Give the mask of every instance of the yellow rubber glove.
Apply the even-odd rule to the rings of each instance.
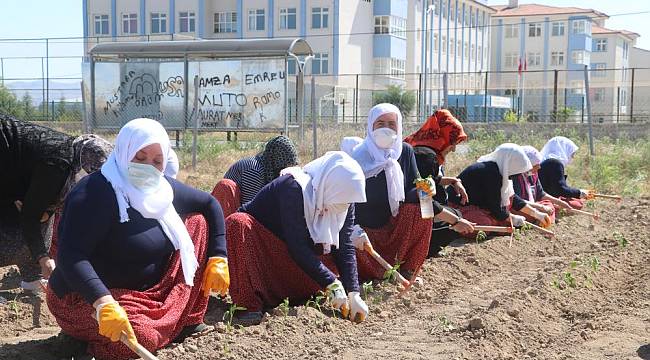
[[[126,311],[116,302],[100,304],[97,309],[97,319],[99,326],[99,334],[109,338],[114,342],[118,342],[123,331],[125,333],[129,341],[133,344],[137,344],[138,342],[128,318]]]
[[[224,296],[227,294],[230,282],[228,263],[226,258],[220,257],[210,257],[203,275],[202,283],[202,287],[205,297],[209,296],[211,291],[218,293]]]

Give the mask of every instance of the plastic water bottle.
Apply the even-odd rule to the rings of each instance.
[[[432,196],[426,192],[422,190],[418,190],[418,193],[421,211],[421,215],[423,219],[430,219],[434,217],[433,202]]]

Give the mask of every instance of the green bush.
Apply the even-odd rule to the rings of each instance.
[[[394,105],[400,109],[403,117],[408,116],[415,107],[416,99],[415,93],[412,91],[406,91],[401,86],[393,85],[389,85],[387,90],[373,94],[373,105],[381,103],[389,103]]]

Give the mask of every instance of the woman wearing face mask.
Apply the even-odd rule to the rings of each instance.
[[[578,209],[582,209],[587,199],[591,199],[593,196],[589,190],[583,190],[571,187],[566,183],[565,167],[569,165],[578,149],[578,146],[572,141],[566,137],[558,136],[549,140],[541,150],[542,161],[540,165],[539,176],[540,181],[545,192],[566,202],[573,208]]]
[[[196,190],[164,175],[170,146],[168,135],[160,123],[150,119],[136,119],[127,123],[118,134],[115,148],[101,170],[81,180],[68,197],[59,227],[58,264],[50,280],[47,295],[48,307],[65,334],[88,343],[88,351],[95,357],[117,359],[128,358],[134,355],[126,346],[118,342],[121,333],[125,333],[131,342],[137,341],[152,352],[161,348],[177,337],[204,330],[203,320],[210,290],[226,295],[229,279],[223,215],[219,204],[210,194]],[[179,214],[198,213],[202,215],[189,217],[184,224]]]
[[[543,188],[538,177],[538,172],[540,167],[541,155],[534,147],[528,145],[522,147],[532,164],[532,170],[528,173],[519,174],[511,177],[516,198],[518,203],[527,205],[533,210],[541,214],[537,214],[533,215],[534,211],[517,211],[517,207],[513,205],[515,209],[514,213],[525,216],[529,221],[543,223],[540,219],[544,217],[542,214],[547,214],[550,218],[550,224],[555,223],[555,207],[569,209],[571,208],[569,204],[544,192]]]
[[[233,164],[225,174],[223,179],[217,183],[212,193],[221,204],[226,217],[236,211],[242,205],[253,199],[258,192],[267,184],[279,176],[281,169],[298,165],[298,156],[296,147],[287,136],[277,136],[267,142],[264,151],[256,155],[242,159]]]
[[[2,168],[0,176],[0,266],[17,265],[23,281],[21,285],[25,290],[39,291],[41,279],[48,279],[55,266],[54,258],[49,255],[54,214],[61,208],[63,201],[76,182],[77,178],[82,171],[91,173],[102,165],[111,149],[110,143],[94,135],[71,136],[54,130],[0,114],[0,163]]]
[[[366,232],[375,249],[388,261],[402,264],[399,269],[408,277],[421,266],[428,254],[432,225],[432,219],[422,219],[417,193],[414,182],[419,176],[413,150],[409,144],[402,142],[402,116],[398,108],[390,104],[378,104],[371,109],[368,118],[367,136],[362,143],[355,147],[352,156],[361,166],[366,179],[366,192],[367,202],[356,205],[356,221]],[[362,279],[371,279],[382,278],[385,271],[377,262],[364,252],[359,252],[358,257],[359,271]],[[439,213],[443,209],[434,203],[434,212]]]
[[[350,238],[355,217],[352,203],[365,201],[363,174],[358,164],[343,152],[329,152],[301,168],[297,167],[286,169],[287,174],[282,175],[264,187],[253,200],[243,205],[241,209],[227,218],[228,250],[231,256],[232,278],[230,293],[233,302],[246,308],[247,312],[238,316],[240,323],[254,324],[261,322],[262,310],[273,308],[287,298],[291,301],[305,300],[323,289],[327,292],[332,305],[352,320],[364,320],[368,313],[368,308],[359,295],[359,289],[355,251]],[[338,269],[340,280],[330,269]]]
[[[423,125],[418,131],[403,140],[413,146],[417,165],[420,176],[425,177],[432,176],[436,184],[436,194],[433,199],[441,205],[447,205],[448,201],[445,186],[452,186],[457,193],[461,194],[461,204],[465,204],[467,200],[467,195],[460,179],[446,176],[442,168],[448,154],[455,151],[457,145],[468,139],[461,124],[448,110],[444,109],[435,112]],[[462,214],[456,209],[447,206],[443,206],[443,211],[435,215],[429,252],[429,256],[436,256],[446,246],[460,235],[473,233],[474,229],[470,222],[462,218]]]
[[[459,209],[464,217],[475,224],[493,226],[510,226],[511,222],[516,227],[524,226],[525,218],[519,215],[511,214],[509,210],[511,203],[511,199],[514,194],[513,185],[510,176],[527,172],[531,170],[532,166],[524,151],[519,145],[507,143],[499,146],[492,153],[479,157],[478,162],[464,169],[459,176],[465,187],[469,200],[466,205],[461,205],[461,196],[451,187],[447,188],[450,204]]]

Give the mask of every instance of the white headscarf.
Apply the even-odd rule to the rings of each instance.
[[[141,118],[130,121],[122,127],[115,141],[115,148],[101,169],[101,173],[111,184],[115,193],[119,209],[120,223],[129,221],[127,210],[130,206],[138,211],[144,218],[157,219],[162,229],[176,249],[180,250],[181,263],[186,284],[192,286],[195,272],[198,267],[198,263],[194,251],[193,243],[183,222],[173,206],[173,190],[166,180],[162,179],[155,191],[145,193],[133,186],[128,180],[128,165],[140,149],[152,144],[160,144],[164,159],[168,159],[170,144],[167,132],[159,122],[151,119]]]
[[[514,195],[514,191],[512,181],[508,179],[510,176],[527,172],[532,169],[531,163],[521,146],[510,143],[506,143],[499,146],[491,153],[483,156],[478,159],[479,162],[485,162],[492,161],[496,163],[502,176],[501,195],[501,205],[506,206],[510,203],[510,196]]]
[[[168,176],[172,178],[176,179],[177,175],[179,171],[179,162],[178,157],[174,150],[170,147],[166,166],[165,165],[164,175]]]
[[[542,149],[541,153],[544,161],[551,158],[559,160],[565,167],[571,162],[573,154],[578,150],[578,146],[571,140],[565,137],[561,136],[557,136],[550,139],[545,145]]]
[[[314,243],[322,245],[325,254],[329,253],[332,247],[339,248],[339,233],[344,224],[350,203],[361,203],[366,201],[365,188],[365,178],[359,164],[342,151],[331,151],[305,165],[302,169],[295,167],[284,169],[281,174],[291,174],[301,187],[303,191],[304,207],[304,215],[310,235]]]
[[[400,111],[396,106],[387,103],[383,103],[374,106],[369,112],[366,137],[363,142],[354,149],[352,156],[360,165],[366,178],[374,177],[382,171],[385,171],[387,186],[388,198],[392,216],[396,216],[399,211],[399,203],[405,200],[404,183],[404,176],[401,167],[397,161],[401,155],[402,147],[402,116]],[[397,115],[397,139],[391,149],[383,149],[378,147],[375,142],[373,136],[373,126],[376,120],[381,116],[388,113],[393,113]]]
[[[342,151],[351,156],[355,148],[363,142],[362,138],[355,136],[351,136],[353,137],[344,137],[342,141],[340,146],[341,150]]]
[[[522,147],[525,153],[530,161],[532,166],[539,165],[542,161],[542,157],[540,152],[534,147],[529,145],[522,146]]]

